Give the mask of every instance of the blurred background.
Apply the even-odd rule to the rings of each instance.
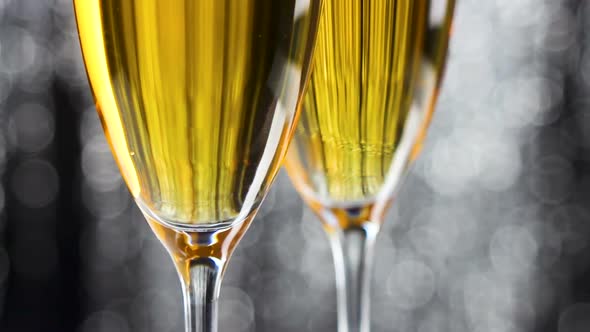
[[[378,240],[372,299],[372,331],[417,332],[590,332],[590,170],[590,1],[564,0],[459,0],[445,84],[425,150],[409,175]],[[83,68],[70,0],[0,0],[0,332],[83,332],[182,331],[181,293],[173,266],[131,200],[113,160],[99,124]],[[282,172],[257,218],[236,251],[223,283],[220,310],[220,331],[336,331],[333,265],[328,244],[319,223],[299,198]]]

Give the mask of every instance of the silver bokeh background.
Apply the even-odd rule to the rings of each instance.
[[[579,302],[568,292],[571,273],[588,268],[590,231],[590,177],[582,172],[576,160],[588,158],[590,146],[590,51],[590,1],[543,0],[460,0],[457,8],[445,84],[423,154],[412,169],[386,221],[378,242],[372,294],[372,331],[419,332],[511,332],[541,331],[547,323],[559,332],[590,331],[590,303]],[[0,103],[15,90],[26,96],[19,105],[0,104],[0,121],[7,132],[0,139],[0,170],[7,155],[21,156],[0,194],[0,209],[4,209],[4,191],[10,191],[21,205],[33,209],[49,207],[60,190],[50,144],[55,134],[54,116],[45,93],[54,75],[66,81],[81,101],[79,130],[81,147],[78,169],[80,200],[88,213],[79,221],[84,319],[78,325],[79,332],[181,331],[183,322],[180,289],[173,266],[133,204],[114,163],[95,112],[82,64],[70,0],[0,0]],[[282,171],[254,223],[234,253],[221,291],[220,331],[336,331],[333,266],[327,240],[313,214],[305,207]],[[0,248],[0,290],[10,269],[34,279],[59,267],[51,258],[56,244],[49,231],[32,235],[26,230],[41,225],[32,221],[15,236],[29,236],[46,255],[35,268],[25,262],[31,259],[28,248],[10,262],[5,251]],[[56,28],[44,29],[50,21]]]

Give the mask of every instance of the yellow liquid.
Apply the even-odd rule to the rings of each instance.
[[[320,8],[320,0],[74,0],[81,44],[88,74],[104,129],[127,185],[141,208],[153,217],[173,223],[211,224],[245,217],[260,203],[276,173],[292,133],[300,97],[307,79]]]
[[[444,65],[454,5],[454,1],[432,0],[327,0],[324,4],[318,35],[311,81],[304,99],[302,115],[287,160],[287,169],[296,186],[306,199],[324,206],[333,204],[346,206],[358,202],[371,202],[382,188],[406,127],[408,117],[412,109],[422,109],[422,126],[410,133],[413,142],[419,141],[418,137],[429,121]]]

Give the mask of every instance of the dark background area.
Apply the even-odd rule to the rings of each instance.
[[[425,150],[408,177],[379,238],[374,279],[372,319],[374,331],[421,332],[573,332],[590,331],[590,54],[590,2],[581,0],[459,0],[445,84]],[[83,69],[70,0],[0,0],[0,331],[88,332],[181,331],[183,322],[179,284],[171,263],[133,204],[119,174],[101,130]],[[220,331],[335,331],[335,298],[333,268],[327,240],[311,212],[303,205],[284,174],[280,175],[258,216],[233,257],[222,288]]]

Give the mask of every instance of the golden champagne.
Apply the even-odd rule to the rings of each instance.
[[[393,160],[399,152],[399,146],[403,136],[410,137],[415,152],[430,118],[444,66],[454,4],[454,0],[326,0],[324,6],[319,28],[311,81],[304,99],[301,117],[287,160],[287,169],[297,188],[309,202],[324,206],[366,205],[371,203],[384,185]],[[420,110],[420,125],[410,128],[408,119],[412,111]],[[408,149],[407,156],[398,156],[410,160],[413,149]]]
[[[175,224],[211,224],[245,218],[257,207],[275,176],[293,131],[299,99],[306,81],[320,7],[319,0],[86,0],[74,0],[81,44],[88,74],[104,129],[122,173],[131,192],[140,206],[151,218]]]

